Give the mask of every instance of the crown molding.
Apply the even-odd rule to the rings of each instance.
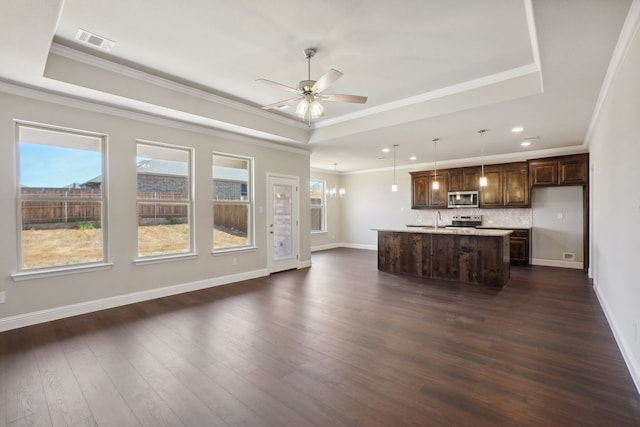
[[[145,112],[141,112],[72,97],[51,92],[24,86],[17,83],[0,80],[0,92],[77,109],[115,116],[147,123],[204,134],[224,139],[236,141],[267,148],[309,156],[311,152],[310,148],[295,147],[285,144],[294,142],[285,141],[277,142],[271,140],[254,137],[210,127],[204,124],[200,124],[163,117]]]
[[[616,79],[620,69],[633,42],[635,37],[639,34],[640,28],[640,0],[634,0],[630,7],[614,50],[599,94],[585,138],[585,145],[590,145],[594,130],[611,87]]]
[[[166,89],[174,91],[205,100],[226,107],[263,117],[282,124],[295,127],[300,129],[309,130],[308,125],[300,121],[276,114],[270,113],[260,108],[237,101],[233,100],[184,84],[127,66],[111,61],[53,42],[49,52],[74,61],[115,73]]]

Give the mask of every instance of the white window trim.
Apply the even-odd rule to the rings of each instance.
[[[197,256],[196,247],[196,230],[194,206],[195,206],[195,149],[192,147],[155,141],[140,139],[136,139],[136,151],[138,144],[181,150],[188,152],[189,165],[188,170],[189,175],[188,190],[189,192],[187,204],[188,208],[189,242],[189,251],[180,253],[172,253],[164,255],[160,255],[156,254],[147,256],[139,256],[139,246],[138,233],[139,225],[136,226],[136,257],[134,260],[134,264],[156,263],[166,261],[172,261],[176,259],[181,259],[195,257]],[[136,188],[136,214],[139,201],[137,187]],[[137,170],[136,172],[136,187],[137,185]]]
[[[215,249],[213,240],[211,246],[211,253],[215,255],[221,255],[232,252],[249,252],[257,249],[255,241],[255,161],[253,157],[239,155],[214,151],[210,155],[222,156],[249,161],[249,176],[247,181],[249,186],[248,191],[250,195],[246,203],[248,206],[248,219],[249,223],[247,229],[248,239],[249,243],[247,245],[241,246],[223,248]],[[212,207],[214,203],[229,204],[238,204],[238,201],[218,201],[211,199]],[[213,221],[211,221],[212,227],[213,227]],[[213,232],[213,228],[210,230]]]
[[[328,233],[327,210],[327,180],[315,179],[310,178],[309,182],[314,181],[321,182],[323,183],[322,196],[322,205],[320,206],[322,209],[322,224],[320,230],[311,230],[311,234],[319,234]],[[310,205],[310,212],[311,214],[311,209],[315,206]]]
[[[34,122],[22,120],[14,120],[14,126],[16,154],[15,161],[17,175],[16,183],[17,241],[17,272],[10,276],[16,281],[20,281],[35,278],[51,277],[82,272],[100,270],[109,268],[113,265],[110,261],[109,244],[108,211],[109,184],[108,174],[109,168],[108,135],[101,133]],[[22,244],[22,200],[20,186],[20,159],[18,146],[20,142],[20,127],[28,127],[55,132],[67,133],[101,139],[102,186],[101,209],[102,252],[103,260],[92,263],[82,263],[52,266],[48,267],[27,269],[22,268],[23,261]]]

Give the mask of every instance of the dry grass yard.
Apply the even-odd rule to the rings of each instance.
[[[53,229],[51,230],[24,230],[22,235],[23,241],[23,254],[24,268],[39,268],[57,265],[96,262],[102,260],[102,245],[100,229],[87,230],[73,229]],[[178,224],[174,225],[160,225],[139,227],[139,233],[140,254],[145,256],[169,253],[178,253],[186,251],[188,247],[188,232],[186,224]],[[216,247],[226,247],[246,244],[246,237],[238,236],[219,230],[214,230],[213,234]]]

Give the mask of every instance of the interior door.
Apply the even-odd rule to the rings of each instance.
[[[298,229],[299,224],[298,211],[299,202],[298,191],[298,178],[274,175],[268,175],[268,192],[269,196],[268,205],[268,224],[269,272],[273,273],[285,270],[298,268],[298,248],[299,244]]]

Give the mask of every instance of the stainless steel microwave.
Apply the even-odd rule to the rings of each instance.
[[[479,196],[478,191],[457,191],[453,192],[448,192],[448,208],[476,207],[478,207],[479,200]]]

